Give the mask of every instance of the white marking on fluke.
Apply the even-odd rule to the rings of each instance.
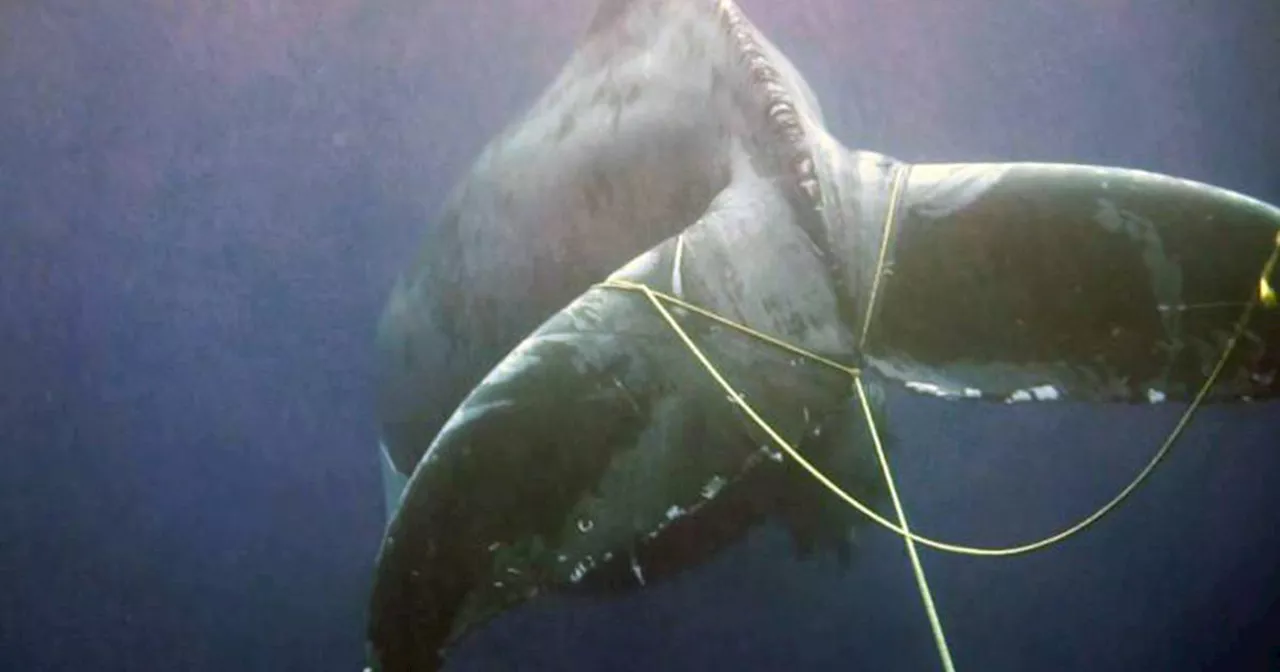
[[[718,475],[713,475],[713,477],[705,484],[701,490],[702,498],[709,500],[715,497],[725,484],[725,479]]]
[[[1060,391],[1052,385],[1041,385],[1025,389],[1016,390],[1006,399],[1006,403],[1014,403],[1032,401],[1051,401],[1060,399],[1061,395]]]
[[[1060,395],[1058,390],[1052,386],[1048,385],[1044,385],[1040,386],[1034,387],[1029,390],[1036,400],[1055,400],[1059,399]]]
[[[630,557],[630,564],[632,572],[641,586],[646,585],[642,570],[633,552]]]
[[[580,581],[589,571],[595,567],[595,561],[591,556],[587,556],[580,562],[576,564],[569,577],[571,582],[576,583]]]
[[[950,392],[933,383],[914,381],[908,381],[904,384],[909,388],[915,391],[940,397],[947,398],[953,396]]]
[[[1154,404],[1163,402],[1166,400],[1166,396],[1164,392],[1154,389],[1149,389],[1147,393],[1148,402]]]

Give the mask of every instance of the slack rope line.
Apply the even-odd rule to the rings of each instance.
[[[1259,291],[1248,300],[1215,366],[1154,456],[1122,491],[1092,514],[1072,525],[1036,541],[1012,546],[986,547],[947,542],[902,529],[857,500],[824,475],[769,426],[725,379],[669,312],[666,305],[678,307],[784,350],[845,373],[856,379],[861,376],[861,369],[842,364],[735,321],[679,298],[654,289],[642,283],[619,279],[606,280],[594,287],[639,293],[645,296],[704,368],[758,427],[832,493],[888,531],[939,551],[971,556],[998,557],[1022,555],[1048,547],[1078,533],[1109,513],[1133,492],[1167,454],[1216,383],[1259,304],[1270,309],[1277,300],[1268,279],[1280,261],[1280,233],[1277,233],[1275,244],[1258,283]]]
[[[947,672],[955,671],[940,620],[915,545],[920,544],[940,551],[972,556],[997,557],[1020,555],[1043,549],[1060,542],[1086,529],[1113,511],[1146,480],[1180,437],[1220,376],[1258,306],[1273,308],[1277,303],[1276,293],[1268,281],[1280,258],[1280,232],[1277,232],[1273,249],[1261,272],[1257,290],[1246,303],[1216,364],[1158,450],[1139,473],[1113,498],[1093,513],[1071,526],[1034,542],[1009,547],[980,547],[940,541],[911,531],[895,486],[879,432],[867,402],[860,369],[844,365],[732,320],[679,298],[653,289],[644,284],[620,279],[609,279],[595,287],[642,293],[707,372],[757,427],[830,492],[881,526],[903,538],[943,665]],[[881,516],[847,492],[806,459],[769,424],[724,377],[667,309],[667,304],[676,306],[779,348],[850,375],[872,437],[899,523],[895,524]],[[902,187],[909,175],[909,165],[895,174],[871,293],[860,336],[860,348],[866,344]]]

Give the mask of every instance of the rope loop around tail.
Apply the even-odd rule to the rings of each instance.
[[[904,540],[944,669],[948,672],[954,672],[954,667],[938,613],[916,549],[916,544],[955,554],[990,557],[1021,555],[1049,547],[1085,530],[1113,511],[1146,480],[1180,437],[1222,373],[1257,307],[1274,308],[1278,300],[1269,280],[1280,258],[1280,232],[1276,233],[1275,245],[1260,274],[1257,291],[1247,302],[1215,366],[1155,454],[1125,488],[1093,513],[1067,528],[1031,543],[1002,547],[981,547],[940,541],[911,531],[896,487],[879,432],[868,404],[860,370],[821,356],[679,298],[653,289],[642,283],[613,279],[600,283],[595,287],[641,293],[648,301],[734,404],[741,408],[754,424],[827,490],[877,524],[899,536]],[[775,430],[727,380],[668,310],[666,304],[674,305],[774,346],[850,375],[879,459],[898,522],[889,521],[851,495],[810,462]],[[896,174],[882,238],[875,279],[859,341],[865,345],[891,234],[894,212],[908,173],[905,169]]]

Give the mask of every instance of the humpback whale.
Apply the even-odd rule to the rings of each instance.
[[[1081,399],[1123,403],[1189,400],[1219,368],[1209,399],[1223,401],[1280,397],[1280,311],[1257,311],[1247,323],[1238,319],[1269,280],[1262,271],[1277,244],[1280,209],[1222,189],[1136,170],[1055,164],[907,164],[874,152],[847,149],[827,133],[817,101],[796,70],[729,0],[605,0],[568,65],[528,113],[487,146],[434,223],[415,265],[395,286],[379,326],[381,437],[390,520],[379,552],[367,628],[372,667],[387,671],[439,669],[451,644],[502,611],[549,591],[612,592],[638,589],[706,560],[767,518],[783,521],[801,553],[826,552],[849,558],[849,531],[860,515],[816,485],[743,413],[743,398],[767,417],[773,429],[848,492],[875,503],[886,489],[847,372],[859,370],[872,418],[883,417],[882,391],[889,385],[974,403]],[[678,307],[669,313],[742,398],[725,394],[647,297],[650,290],[683,300],[810,355],[806,357]]]

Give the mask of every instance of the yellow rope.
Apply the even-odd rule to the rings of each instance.
[[[675,296],[653,289],[642,283],[618,279],[610,279],[596,285],[596,287],[638,292],[696,314],[791,353],[809,359],[856,377],[861,372],[858,368],[845,365],[789,343],[770,335],[734,321]],[[677,325],[673,325],[677,334],[684,335],[683,330]],[[662,315],[667,316],[666,308],[659,308]]]
[[[938,611],[916,548],[916,543],[907,521],[905,510],[899,497],[880,435],[868,402],[866,392],[860,375],[854,373],[853,381],[897,517],[917,585],[929,622],[939,656],[945,672],[954,672],[955,668]],[[858,349],[864,352],[873,317],[893,228],[903,186],[909,179],[911,165],[907,164],[894,170],[894,177],[888,203],[871,291],[865,311]]]
[[[879,456],[901,527],[882,518],[847,492],[811,463],[775,431],[724,377],[673,317],[662,302],[675,298],[654,290],[643,284],[611,280],[599,285],[602,287],[642,292],[645,296],[733,402],[741,408],[752,420],[776,444],[830,491],[858,510],[899,534],[904,538],[917,582],[944,668],[948,672],[955,670],[936,608],[915,547],[914,542],[922,539],[909,530],[904,511],[896,491],[880,438],[875,426],[858,371],[832,362],[835,367],[851,374]],[[748,327],[733,322],[697,307],[691,307],[696,312],[707,315],[742,332],[758,336],[771,343],[777,342],[789,351],[825,362],[830,362],[803,349],[785,343]]]
[[[857,380],[861,370],[840,363],[719,315],[707,309],[633,281],[613,279],[600,283],[596,287],[643,293],[693,354],[733,400],[740,405],[757,426],[832,493],[885,529],[917,543],[942,551],[965,555],[995,557],[1020,555],[1044,548],[1078,533],[1112,511],[1140,485],[1168,453],[1216,382],[1259,303],[1268,308],[1275,306],[1275,294],[1268,281],[1280,257],[1280,231],[1273,249],[1260,274],[1259,291],[1247,302],[1217,363],[1157,452],[1125,488],[1091,515],[1060,531],[1034,542],[1008,547],[981,547],[945,542],[911,532],[890,522],[850,495],[823,474],[771,428],[738,394],[665,308],[664,303],[672,304],[784,350],[846,373]],[[879,278],[882,274],[894,211],[902,180],[897,179],[891,197],[870,304],[874,302]],[[871,315],[869,308],[863,330],[865,336]]]
[[[942,624],[916,548],[914,538],[909,528],[904,508],[897,493],[896,485],[892,476],[887,457],[868,402],[866,393],[861,377],[857,376],[854,381],[861,407],[867,422],[893,505],[903,532],[903,537],[913,571],[943,666],[946,672],[954,672],[955,668],[946,639]]]
[[[1037,541],[1020,545],[1003,547],[982,547],[945,542],[905,530],[884,518],[850,495],[809,463],[765,422],[735,391],[671,315],[663,304],[667,303],[678,306],[772,345],[846,373],[856,378],[860,376],[859,369],[844,365],[747,326],[739,324],[706,309],[632,281],[612,279],[601,283],[596,287],[637,292],[645,295],[689,349],[736,403],[740,403],[756,425],[831,492],[887,530],[939,551],[976,556],[1013,556],[1031,552],[1061,541],[1079,532],[1110,512],[1132,493],[1149,475],[1172,447],[1221,374],[1240,336],[1262,298],[1260,293],[1248,301],[1216,365],[1155,455],[1125,488],[1111,500],[1092,514],[1073,525]],[[1280,252],[1280,238],[1265,268],[1273,271]]]
[[[915,533],[910,530],[866,395],[859,368],[844,365],[670,295],[655,290],[642,283],[613,279],[600,283],[597,287],[639,292],[644,295],[727,395],[777,445],[833,494],[878,524],[903,538],[944,668],[948,672],[955,671],[939,617],[915,545],[917,543],[942,551],[975,556],[1012,556],[1046,548],[1087,528],[1112,511],[1144,482],[1180,436],[1218,379],[1257,306],[1275,307],[1277,298],[1268,281],[1280,257],[1280,235],[1278,231],[1274,247],[1261,273],[1258,292],[1247,303],[1217,363],[1154,456],[1129,484],[1101,508],[1072,526],[1038,541],[1017,546],[987,548],[942,542]],[[812,464],[773,429],[723,376],[665,307],[664,302],[672,304],[792,353],[815,361],[850,375],[871,434],[899,523],[890,522],[853,497]],[[859,343],[865,346],[901,188],[910,167],[895,175],[875,276]]]
[[[895,168],[890,197],[885,219],[880,247],[870,295],[865,313],[859,341],[859,350],[864,351],[878,294],[880,282],[882,277],[893,226],[903,184],[907,182],[911,168],[909,164],[901,167]]]

